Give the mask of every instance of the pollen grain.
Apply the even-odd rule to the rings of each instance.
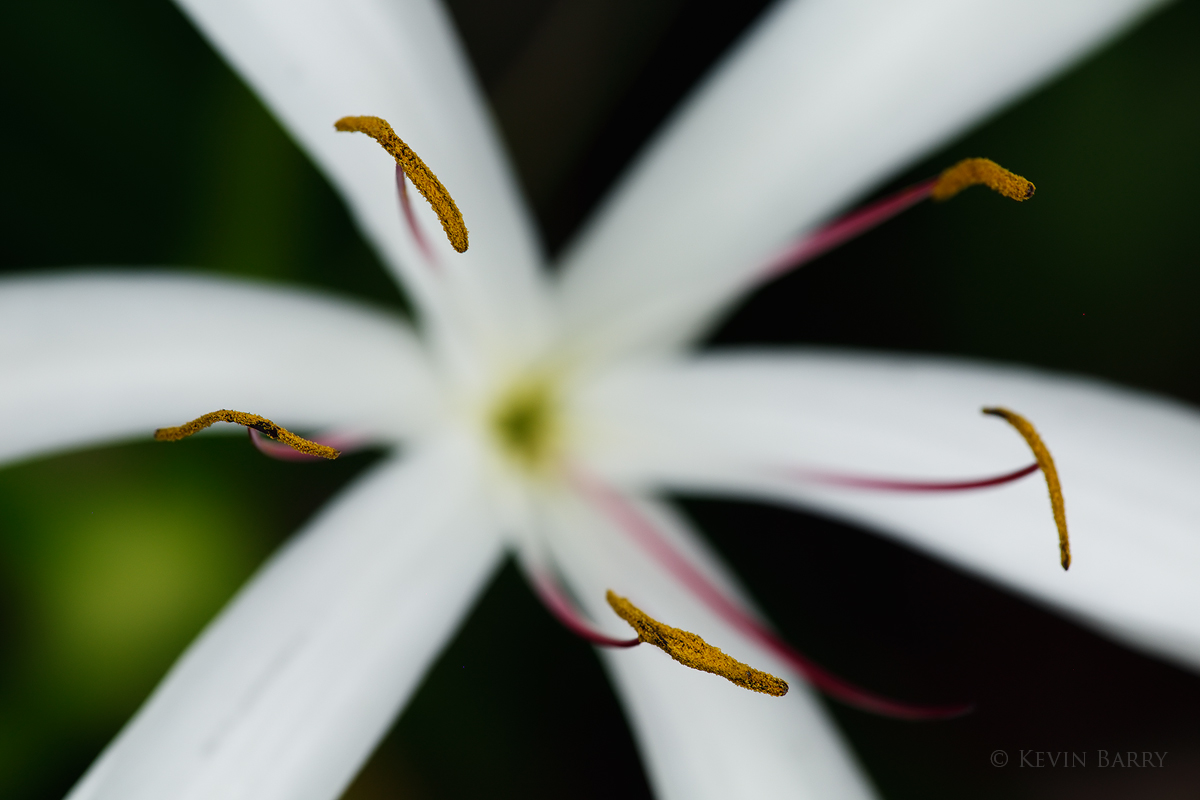
[[[412,149],[400,139],[386,120],[375,116],[346,116],[335,122],[335,128],[339,131],[362,132],[374,139],[391,155],[417,189],[430,204],[437,215],[448,239],[457,252],[462,253],[468,249],[468,232],[459,209],[448,191],[438,178]]]
[[[1017,201],[1023,201],[1029,199],[1034,195],[1035,187],[1030,181],[1005,169],[988,158],[967,158],[944,170],[936,180],[930,194],[933,200],[940,201],[949,199],[968,187],[975,185],[984,185],[1004,196]]]
[[[1058,532],[1061,564],[1064,571],[1070,568],[1071,556],[1062,490],[1053,458],[1032,423],[1024,417],[1008,409],[1000,407],[983,408],[983,413],[1003,418],[1019,432],[1031,449],[1039,466],[1045,477],[1050,497],[1053,515]]]
[[[158,441],[178,441],[188,437],[218,422],[229,422],[252,428],[286,445],[299,452],[328,459],[335,459],[341,454],[337,449],[305,439],[261,416],[232,410],[217,410],[203,415],[180,426],[156,429],[154,437]]]
[[[751,667],[732,658],[719,649],[708,644],[698,635],[666,625],[650,617],[624,598],[609,590],[606,595],[606,599],[615,612],[635,629],[640,640],[660,648],[679,663],[691,668],[720,676],[741,687],[773,696],[784,696],[788,690],[788,684],[782,679]]]

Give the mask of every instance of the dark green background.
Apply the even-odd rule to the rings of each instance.
[[[1173,6],[1085,64],[895,180],[892,188],[936,172],[963,155],[988,155],[1038,183],[1037,200],[1019,206],[978,190],[943,206],[923,206],[754,295],[713,337],[715,347],[748,342],[811,342],[963,354],[1093,374],[1200,403],[1196,201],[1200,164],[1200,9],[1195,2]],[[1193,796],[1200,779],[1200,681],[1192,674],[1123,649],[1014,597],[857,529],[763,506],[678,498],[750,584],[792,642],[844,676],[895,696],[929,702],[974,698],[979,711],[957,722],[911,725],[830,705],[883,795],[890,798]],[[181,266],[326,287],[399,308],[404,304],[324,180],[172,6],[161,0],[46,0],[6,7],[0,39],[4,165],[2,270],[14,272],[73,266]],[[139,443],[25,463],[0,470],[0,797],[57,798],[64,793],[187,643],[262,559],[328,497],[378,457],[368,453],[320,466],[274,463],[234,438],[198,440],[185,448]],[[762,7],[697,1],[457,0],[451,4],[551,249],[558,248],[663,116]],[[542,611],[510,566],[497,580],[351,792],[350,798],[639,797],[648,793],[631,739],[595,657]],[[1169,750],[1164,771],[1033,770],[1016,767],[1017,750]],[[229,488],[248,485],[286,501],[264,505]],[[987,761],[993,749],[1007,749],[1014,761],[1000,770]]]

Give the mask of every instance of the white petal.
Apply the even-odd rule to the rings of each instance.
[[[782,500],[862,523],[1024,593],[1129,643],[1198,668],[1200,661],[1200,499],[1200,412],[1179,403],[1083,378],[947,359],[852,354],[816,351],[791,354],[729,354],[614,375],[585,395],[594,467],[625,482],[664,484]],[[1031,419],[1058,463],[1075,561],[1067,574],[1059,567],[1056,535],[1044,481],[1038,473],[1007,486],[951,493],[901,493],[824,487],[799,480],[788,469],[815,468],[867,476],[915,479],[961,479],[1003,474],[1033,461],[1023,439],[1003,421],[980,414],[981,406],[1003,405]]]
[[[526,347],[543,334],[545,320],[537,243],[525,208],[445,9],[431,0],[177,0],[189,15],[325,172],[346,199],[363,229],[429,312],[445,300],[479,329],[474,332],[490,346]],[[434,270],[422,258],[400,216],[392,159],[365,135],[335,132],[334,122],[345,115],[373,115],[385,118],[447,186],[462,212],[471,235],[468,253],[458,256],[443,239],[439,222],[419,195],[409,189],[421,223],[442,264]]]
[[[605,352],[672,346],[696,334],[722,307],[750,285],[750,277],[786,239],[815,224],[964,128],[1084,54],[1155,2],[1145,0],[791,0],[767,14],[648,149],[568,253],[563,291],[566,317],[581,348]]]
[[[782,699],[743,690],[716,676],[686,669],[652,646],[601,651],[635,731],[656,795],[665,800],[706,800],[792,798],[867,798],[873,794],[830,721],[803,681],[709,611],[598,510],[577,499],[561,497],[547,501],[547,519],[553,550],[581,603],[606,632],[626,638],[631,630],[613,614],[603,598],[610,588],[664,623],[691,630],[738,659],[786,678],[792,688]],[[639,508],[654,519],[661,531],[701,569],[736,597],[741,594],[732,578],[684,525],[662,506],[643,502]]]
[[[68,800],[333,800],[343,791],[412,692],[498,562],[500,542],[474,502],[462,459],[439,452],[419,454],[411,464],[388,463],[369,474],[325,511],[272,560],[190,648],[145,705],[76,787]]]
[[[317,430],[330,427],[392,439],[427,419],[433,396],[432,376],[411,333],[397,318],[356,303],[307,292],[200,276],[87,272],[0,280],[0,372],[2,376],[0,461],[66,448],[130,437],[150,437],[156,427],[178,425],[207,412],[227,408],[260,414],[285,425]]]

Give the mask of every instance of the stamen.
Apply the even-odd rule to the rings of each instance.
[[[666,625],[648,616],[626,599],[608,589],[606,599],[615,612],[637,631],[639,640],[653,645],[661,649],[679,663],[691,668],[720,676],[741,687],[773,696],[784,696],[788,690],[788,685],[784,680],[765,672],[755,669],[732,658],[719,649],[708,644],[696,634]]]
[[[953,165],[936,178],[927,179],[849,213],[820,228],[789,243],[768,260],[754,275],[754,280],[765,281],[797,268],[870,230],[927,198],[946,200],[971,185],[984,184],[1010,198],[1021,201],[1028,199],[1034,195],[1034,185],[1022,177],[1008,171],[988,159],[970,158]]]
[[[436,212],[448,239],[457,252],[462,253],[468,249],[468,231],[458,208],[448,191],[417,154],[400,139],[387,121],[375,116],[346,116],[335,122],[335,128],[340,131],[362,132],[372,137],[394,158],[405,174]]]
[[[761,644],[798,671],[812,686],[832,697],[862,710],[895,718],[918,720],[953,718],[972,711],[970,705],[925,706],[896,701],[857,686],[826,670],[795,649],[722,591],[668,541],[655,524],[619,492],[598,479],[577,468],[569,472],[576,488],[710,609],[745,635]]]
[[[1055,465],[1051,455],[1033,425],[1024,417],[1010,410],[1000,407],[989,407],[981,410],[986,414],[1001,417],[1011,424],[1023,437],[1031,449],[1045,477],[1049,493],[1054,518],[1058,533],[1060,550],[1060,562],[1064,570],[1070,569],[1071,559],[1063,496]]]
[[[975,185],[985,185],[1004,196],[1017,201],[1023,201],[1029,199],[1034,195],[1035,187],[1030,181],[1005,169],[989,159],[983,158],[969,158],[959,162],[941,173],[931,191],[931,198],[937,201],[947,200],[968,187]]]
[[[154,436],[157,441],[178,441],[190,436],[218,422],[228,422],[242,425],[260,432],[287,445],[298,452],[327,459],[335,459],[341,454],[337,449],[302,438],[267,419],[257,415],[231,410],[219,410],[204,415],[180,426],[157,429]]]

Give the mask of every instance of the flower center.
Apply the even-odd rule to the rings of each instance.
[[[551,465],[558,446],[561,430],[555,394],[549,382],[539,378],[519,383],[502,396],[490,417],[490,427],[503,453],[529,471],[542,471]]]

